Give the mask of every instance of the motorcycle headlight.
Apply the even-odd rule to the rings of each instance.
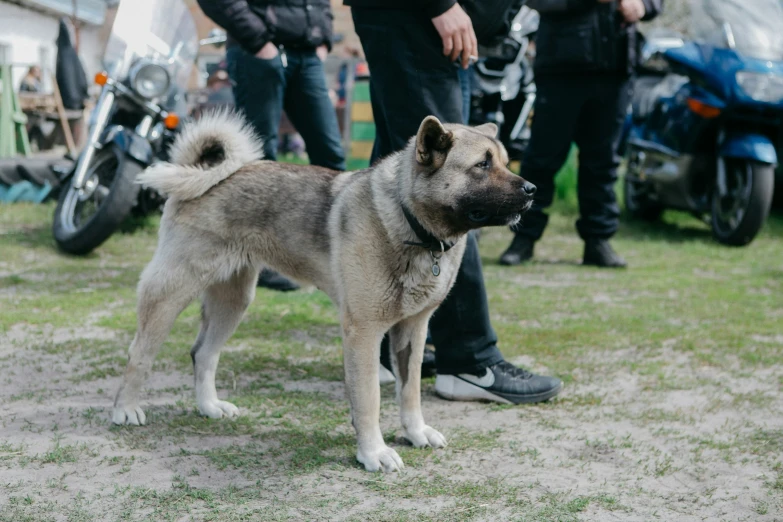
[[[149,62],[139,62],[134,66],[130,72],[130,82],[133,89],[141,96],[148,99],[156,98],[163,95],[168,91],[170,83],[170,78],[167,70],[161,65]]]
[[[750,97],[757,101],[769,103],[778,103],[783,101],[783,77],[777,76],[773,74],[767,74],[743,71],[736,72],[736,80],[741,89]]]

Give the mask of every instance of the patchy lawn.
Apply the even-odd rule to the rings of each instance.
[[[344,396],[337,315],[324,294],[308,289],[286,295],[261,291],[222,357],[218,377],[219,392],[240,406],[243,416],[233,421],[206,420],[196,415],[188,350],[198,331],[197,305],[186,309],[158,358],[143,401],[150,425],[138,428],[111,427],[109,413],[135,326],[135,282],[154,249],[157,220],[131,234],[117,235],[87,259],[57,254],[49,231],[52,206],[0,205],[0,520],[540,520],[782,520],[783,508],[783,218],[775,217],[752,246],[735,250],[712,243],[707,228],[686,215],[670,214],[657,225],[624,225],[615,243],[632,268],[621,272],[578,267],[581,250],[569,213],[556,213],[531,265],[509,269],[494,263],[511,237],[507,230],[488,230],[481,239],[494,324],[507,359],[565,379],[563,395],[547,404],[517,407],[446,402],[434,396],[431,379],[423,385],[425,418],[449,438],[449,447],[439,451],[409,449],[396,439],[398,420],[392,387],[383,387],[382,427],[407,464],[405,471],[389,476],[365,473],[354,460],[354,440]]]

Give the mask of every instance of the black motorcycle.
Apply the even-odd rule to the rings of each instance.
[[[199,47],[195,24],[187,5],[181,0],[123,0],[118,9],[104,58],[107,70],[96,75],[96,83],[102,86],[101,94],[91,117],[87,142],[71,171],[66,174],[54,215],[53,232],[57,244],[63,251],[78,255],[88,254],[109,238],[131,214],[142,216],[160,208],[163,202],[162,196],[135,183],[136,176],[156,160],[166,160],[167,151],[179,128],[179,116],[186,112],[185,91]],[[216,33],[201,44],[215,44],[225,41],[225,35]]]
[[[500,130],[499,137],[506,147],[512,160],[519,159],[526,148],[530,138],[530,126],[536,93],[532,64],[534,53],[533,39],[538,29],[539,12],[523,6],[512,21],[509,33],[500,43],[490,48],[482,47],[480,51],[481,58],[473,69],[470,120],[471,126],[491,122],[497,124]]]

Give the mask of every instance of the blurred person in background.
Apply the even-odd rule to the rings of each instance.
[[[26,74],[23,78],[19,88],[20,92],[37,93],[41,92],[42,88],[42,76],[40,67],[34,65],[29,68]]]
[[[534,205],[517,228],[514,240],[499,260],[502,265],[516,265],[533,258],[535,242],[541,238],[548,221],[544,210],[552,204],[555,190],[554,177],[566,161],[573,141],[579,149],[578,194],[580,217],[575,226],[585,244],[582,264],[603,267],[623,268],[627,262],[612,249],[609,240],[618,229],[619,211],[615,191],[619,159],[616,155],[616,147],[631,95],[631,76],[636,66],[641,38],[636,29],[636,22],[652,20],[662,11],[663,0],[529,0],[526,5],[539,11],[541,17],[536,43],[535,71],[537,90],[530,144],[523,158],[521,171],[526,179],[537,186]]]
[[[278,151],[278,131],[283,109],[304,140],[311,164],[337,170],[345,170],[345,161],[336,114],[328,93],[323,63],[331,47],[332,23],[333,18],[329,0],[198,0],[199,5],[207,16],[228,32],[227,52],[228,72],[232,80],[236,107],[242,111],[264,142],[264,157],[275,161]],[[259,276],[259,286],[285,291],[299,288],[295,283],[266,268]]]

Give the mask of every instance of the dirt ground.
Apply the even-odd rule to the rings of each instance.
[[[0,520],[396,520],[783,521],[783,252],[778,221],[751,251],[728,250],[687,229],[679,237],[693,246],[670,245],[653,234],[643,241],[619,240],[640,278],[583,269],[557,260],[579,257],[570,217],[556,218],[536,264],[509,272],[490,264],[509,237],[499,230],[482,237],[494,321],[508,359],[537,371],[557,374],[567,382],[562,396],[544,405],[516,407],[443,401],[433,394],[433,380],[424,382],[424,417],[450,440],[445,450],[414,450],[397,438],[398,421],[392,386],[383,387],[382,428],[407,465],[400,474],[366,474],[357,463],[344,392],[336,317],[324,296],[308,288],[291,296],[262,292],[224,354],[218,376],[219,394],[238,405],[244,416],[233,420],[204,420],[195,412],[188,349],[199,326],[195,306],[184,313],[159,359],[144,396],[148,427],[114,428],[108,418],[134,325],[133,282],[154,247],[154,228],[115,238],[102,252],[86,260],[64,258],[52,250],[39,209],[21,217],[0,216],[0,244],[8,254],[0,263]],[[704,260],[683,268],[686,257]],[[519,346],[509,346],[513,335],[522,339]]]

